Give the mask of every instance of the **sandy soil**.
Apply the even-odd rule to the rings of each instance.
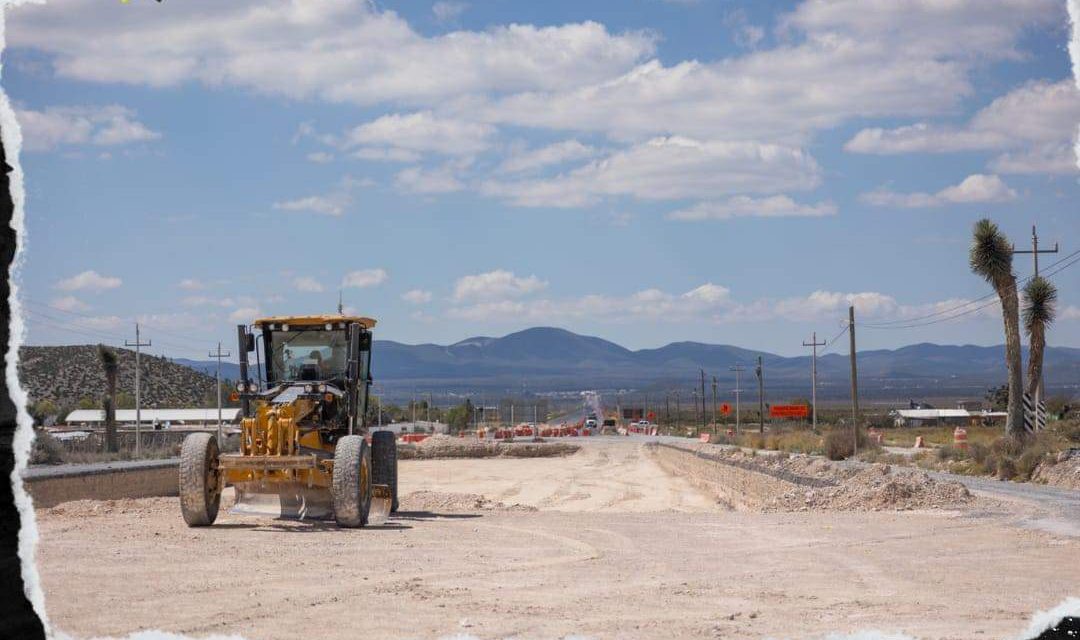
[[[1071,569],[1080,555],[1080,540],[1014,526],[1020,507],[980,499],[960,509],[893,512],[831,512],[759,513],[729,510],[679,477],[666,473],[640,443],[596,440],[565,458],[402,461],[403,512],[383,527],[342,531],[330,524],[264,520],[223,514],[211,529],[187,529],[174,499],[71,503],[39,512],[39,562],[50,616],[56,627],[78,636],[119,635],[147,627],[191,634],[238,633],[250,639],[390,637],[430,638],[448,636],[552,638],[573,634],[599,638],[648,637],[820,637],[830,631],[883,630],[927,638],[996,638],[1017,635],[1032,612],[1080,592],[1080,575]]]

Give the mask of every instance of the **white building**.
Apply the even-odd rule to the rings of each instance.
[[[141,425],[177,426],[218,424],[218,408],[178,409],[148,409],[141,409]],[[68,426],[91,427],[103,427],[105,421],[104,410],[96,409],[81,409],[73,411],[65,418],[64,423]],[[136,419],[136,409],[117,409],[115,413],[117,426],[134,426]],[[221,408],[221,418],[224,423],[235,424],[239,422],[240,408]]]

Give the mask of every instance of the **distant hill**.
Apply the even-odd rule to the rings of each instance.
[[[91,398],[98,402],[105,392],[105,378],[95,344],[75,346],[27,346],[21,348],[18,369],[21,383],[33,402],[42,399],[52,400],[62,408],[73,407],[83,398]],[[141,359],[142,406],[178,408],[207,406],[208,399],[214,396],[214,379],[191,368],[159,357],[142,354]],[[132,350],[116,348],[119,361],[117,391],[134,395],[135,354]]]
[[[414,390],[504,392],[524,386],[530,391],[566,391],[584,389],[661,389],[690,386],[703,368],[710,379],[715,375],[724,394],[734,387],[734,375],[728,368],[737,363],[747,367],[741,383],[751,397],[757,385],[753,369],[759,355],[763,358],[767,391],[791,395],[809,395],[810,356],[788,357],[726,345],[679,341],[656,349],[631,350],[601,338],[584,336],[560,328],[537,327],[498,337],[477,336],[449,345],[424,344],[412,345],[377,339],[372,363],[375,380],[390,393],[407,394]],[[891,350],[873,350],[859,352],[860,394],[866,397],[905,397],[980,396],[990,386],[1005,383],[1004,347],[954,346],[922,343]],[[1052,392],[1076,393],[1080,388],[1080,349],[1051,347],[1046,354],[1047,382]],[[845,343],[818,358],[819,395],[824,398],[845,397],[849,392],[850,367]],[[178,361],[212,375],[216,362]],[[222,378],[238,378],[237,364],[222,364]]]

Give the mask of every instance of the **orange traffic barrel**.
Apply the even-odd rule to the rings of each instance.
[[[954,445],[961,449],[967,449],[968,444],[967,441],[967,431],[962,427],[957,427],[954,431]]]

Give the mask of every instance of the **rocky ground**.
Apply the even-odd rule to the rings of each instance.
[[[745,467],[712,462],[733,471],[723,478],[735,487],[716,492],[721,478],[707,476],[688,453],[651,448],[635,439],[591,438],[574,454],[555,457],[403,460],[399,468],[403,507],[383,526],[343,531],[331,523],[269,520],[223,513],[213,527],[191,530],[183,524],[175,498],[70,503],[38,511],[38,562],[50,618],[57,628],[79,637],[122,635],[147,627],[192,635],[237,634],[249,639],[324,638],[564,638],[821,638],[832,632],[878,631],[923,639],[1016,637],[1034,611],[1049,608],[1080,591],[1080,579],[1072,568],[1080,552],[1080,539],[1017,526],[1018,519],[1036,516],[1034,505],[969,498],[943,484],[876,468],[869,477],[811,459],[793,459]],[[807,489],[826,497],[805,503]],[[730,498],[739,490],[747,496],[741,503]]]

